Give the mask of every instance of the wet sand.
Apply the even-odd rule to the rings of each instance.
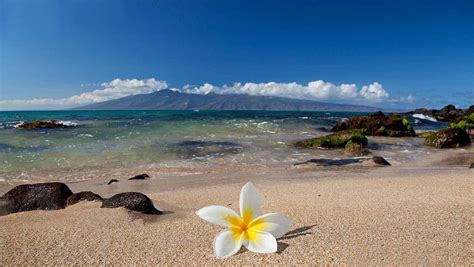
[[[122,209],[100,209],[100,202],[85,202],[56,211],[34,211],[0,216],[0,265],[88,265],[111,264],[117,265],[174,264],[316,264],[320,263],[385,265],[390,264],[457,264],[468,265],[473,263],[472,243],[473,189],[474,171],[465,167],[401,167],[327,168],[315,167],[295,168],[286,166],[274,167],[263,166],[248,168],[242,167],[229,169],[215,169],[209,172],[198,172],[178,175],[157,170],[151,173],[152,179],[144,181],[121,181],[107,187],[105,178],[68,184],[73,191],[91,190],[105,197],[124,191],[138,191],[146,193],[159,209],[166,211],[166,215],[152,216],[132,213]],[[263,212],[280,212],[295,220],[290,233],[278,240],[279,253],[261,255],[242,250],[239,254],[223,261],[213,257],[212,240],[221,228],[203,221],[194,214],[196,210],[207,205],[218,204],[237,210],[240,188],[247,181],[253,181],[264,197]],[[2,183],[0,190],[2,194],[13,186]]]

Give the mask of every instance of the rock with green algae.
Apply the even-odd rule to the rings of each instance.
[[[63,128],[70,127],[67,125],[62,123],[55,120],[36,120],[38,121],[25,122],[21,124],[18,126],[19,128],[28,129],[46,129],[59,128]]]
[[[345,131],[331,134],[325,136],[308,139],[296,142],[295,145],[299,147],[312,148],[344,148],[350,141],[352,145],[353,144],[359,144],[364,147],[367,145],[368,141],[366,137],[362,131]]]
[[[424,144],[429,146],[433,146],[437,148],[456,148],[469,145],[471,144],[470,136],[466,131],[457,127],[452,128],[446,128],[442,129],[437,132],[433,132],[422,135],[425,139]]]
[[[387,117],[383,112],[379,111],[367,116],[355,116],[343,121],[339,121],[331,130],[335,132],[351,130],[358,130],[363,131],[366,135],[375,136],[388,136],[393,137],[416,136],[416,134],[412,126],[406,118],[402,118],[399,114],[393,114]]]
[[[347,154],[353,155],[356,156],[362,156],[367,155],[371,153],[370,150],[365,147],[366,146],[360,143],[355,143],[351,141],[350,141],[348,142],[347,142],[344,148],[344,152]]]

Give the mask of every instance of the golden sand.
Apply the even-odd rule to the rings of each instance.
[[[154,202],[157,207],[168,212],[161,216],[149,216],[129,212],[124,209],[101,209],[99,202],[83,202],[58,211],[35,211],[19,213],[0,217],[0,265],[88,265],[111,264],[117,265],[196,264],[306,264],[333,263],[385,265],[390,264],[457,264],[468,265],[473,263],[473,171],[466,168],[447,168],[419,170],[389,168],[332,173],[327,175],[318,169],[310,170],[289,169],[256,171],[252,177],[252,170],[229,173],[229,179],[218,179],[226,173],[187,177],[180,182],[180,178],[174,177],[174,182],[158,179],[136,182],[124,182],[114,190],[102,184],[106,181],[72,184],[68,184],[74,191],[90,189],[107,196],[127,188],[145,192]],[[201,207],[213,204],[225,205],[237,210],[240,188],[248,180],[252,180],[264,197],[263,212],[280,212],[295,220],[290,233],[278,240],[278,252],[274,254],[256,254],[242,249],[240,253],[222,261],[213,257],[212,242],[220,227],[209,224],[196,216],[195,211]]]

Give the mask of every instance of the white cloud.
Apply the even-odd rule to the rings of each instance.
[[[363,86],[360,91],[355,84],[342,84],[338,85],[328,82],[319,80],[309,82],[305,85],[293,82],[289,83],[279,83],[275,82],[261,83],[235,83],[231,85],[216,86],[208,83],[198,86],[187,85],[181,88],[171,88],[174,90],[188,93],[203,94],[215,93],[218,94],[242,94],[285,97],[301,99],[347,102],[356,102],[359,104],[366,104],[384,102],[413,102],[414,98],[410,94],[409,96],[396,99],[390,99],[388,93],[380,83],[376,82]],[[50,98],[23,100],[0,100],[0,109],[4,110],[15,109],[54,109],[67,108],[105,101],[138,94],[145,94],[168,88],[167,82],[152,78],[148,79],[116,79],[109,82],[101,83],[102,89],[99,89],[66,98]]]
[[[320,80],[310,82],[306,85],[302,85],[297,83],[277,83],[273,82],[263,83],[235,83],[231,86],[225,85],[220,87],[207,83],[201,86],[194,87],[189,85],[185,86],[182,91],[189,93],[204,94],[212,93],[221,94],[245,94],[254,95],[277,96],[302,99],[321,100],[339,100],[362,99],[374,102],[380,102],[389,97],[389,95],[383,88],[381,84],[377,82],[363,87],[359,93],[356,84],[343,84],[337,85]]]
[[[101,85],[104,89],[98,89],[91,92],[87,92],[66,98],[48,98],[24,100],[0,100],[0,109],[44,109],[65,108],[83,105],[110,100],[119,98],[131,95],[151,93],[151,92],[168,88],[167,82],[151,78],[142,80],[134,79],[124,79],[126,80],[116,79],[107,83],[102,83]]]
[[[367,86],[363,86],[360,92],[360,95],[366,99],[372,101],[376,102],[380,102],[388,98],[389,96],[388,92],[384,90],[382,85],[377,82],[375,82]]]

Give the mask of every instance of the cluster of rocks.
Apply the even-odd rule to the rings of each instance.
[[[295,142],[295,146],[304,148],[343,149],[346,153],[357,156],[361,156],[371,154],[367,147],[368,141],[366,135],[373,136],[406,137],[412,137],[417,136],[412,126],[407,118],[403,118],[397,114],[386,115],[380,111],[367,116],[355,116],[348,119],[337,122],[332,129],[333,133],[328,135]],[[428,115],[432,115],[438,119],[454,122],[449,128],[442,129],[437,132],[426,132],[419,135],[420,137],[425,138],[424,144],[438,148],[457,148],[471,144],[471,138],[468,133],[474,126],[474,105],[465,110],[456,109],[453,105],[449,105],[440,110],[424,110],[419,109],[410,113],[411,114],[418,113]],[[366,162],[376,162],[372,165],[388,166],[386,160],[380,157],[375,157],[371,158],[357,158],[337,160],[327,159],[314,159],[296,164],[294,165],[308,164],[312,163],[322,166],[339,166],[358,163],[365,165],[371,165]]]
[[[73,193],[66,184],[56,182],[48,183],[26,184],[17,186],[6,193],[0,198],[0,215],[4,215],[12,213],[35,210],[56,210],[63,209],[68,206],[76,204],[82,201],[98,201],[102,202],[101,208],[112,208],[123,207],[129,210],[139,212],[146,214],[162,214],[162,212],[155,208],[151,199],[139,192],[130,192],[120,193],[108,198],[104,199],[99,195],[89,191]]]
[[[439,110],[435,109],[426,109],[422,108],[406,113],[409,114],[421,114],[432,117],[439,121],[446,122],[450,122],[451,124],[449,128],[442,129],[437,132],[433,132],[425,133],[421,136],[425,138],[425,144],[439,148],[455,148],[471,144],[470,138],[474,138],[474,105],[472,105],[466,109],[458,109],[453,105],[448,105]],[[461,132],[462,129],[465,133]]]
[[[144,173],[143,174],[137,175],[130,178],[127,180],[144,180],[150,178],[150,176],[148,174]],[[106,184],[109,185],[120,181],[116,179],[112,179]]]
[[[355,116],[350,118],[346,120],[340,121],[331,129],[335,132],[350,130],[358,130],[362,131],[366,134],[372,136],[388,136],[393,137],[416,136],[416,134],[412,126],[406,118],[402,118],[399,114],[393,114],[387,117],[383,112],[379,111],[367,116]]]
[[[64,128],[71,127],[71,126],[60,122],[55,120],[35,120],[37,121],[25,122],[17,126],[20,128],[27,129],[47,129],[60,128]]]
[[[472,114],[474,114],[474,105],[472,105],[468,108],[463,110],[464,109],[458,109],[453,105],[447,105],[440,110],[434,109],[428,109],[422,108],[416,109],[407,113],[411,115],[416,114],[421,114],[429,116],[436,119],[438,121],[446,122],[457,123],[468,117]]]

